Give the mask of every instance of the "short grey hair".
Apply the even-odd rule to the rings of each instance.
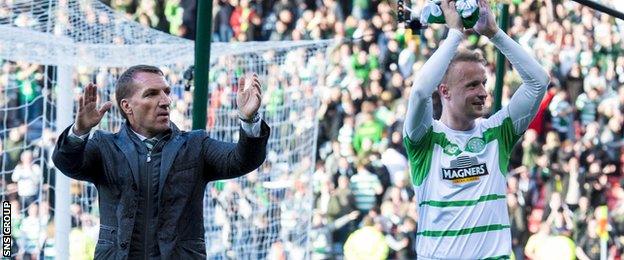
[[[129,68],[121,74],[116,83],[115,90],[115,96],[117,104],[119,107],[120,112],[124,119],[128,119],[126,115],[121,107],[121,100],[128,97],[133,95],[136,90],[134,81],[134,77],[137,73],[142,72],[157,74],[163,76],[165,74],[157,67],[149,65],[136,65]]]

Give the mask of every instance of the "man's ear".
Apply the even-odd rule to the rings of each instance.
[[[132,114],[132,109],[130,105],[129,106],[129,101],[126,99],[122,99],[120,103],[120,108],[127,116]]]
[[[450,99],[450,94],[448,85],[444,84],[440,84],[438,87],[438,91],[441,98],[442,99],[446,99],[446,100]]]

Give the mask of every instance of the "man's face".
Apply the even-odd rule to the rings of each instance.
[[[449,109],[452,114],[457,115],[463,115],[463,117],[470,119],[475,119],[484,116],[487,112],[485,105],[487,94],[485,87],[487,79],[484,66],[480,63],[476,62],[457,62],[449,69],[446,82],[447,90],[442,96],[445,100],[443,109]]]
[[[149,138],[170,129],[170,116],[169,118],[171,100],[169,95],[171,90],[164,77],[158,74],[145,72],[137,72],[134,77],[134,87],[136,88],[132,96],[122,100],[122,107],[126,114],[131,125],[136,132]]]

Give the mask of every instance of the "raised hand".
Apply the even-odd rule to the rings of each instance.
[[[97,87],[93,83],[89,83],[85,89],[83,94],[79,98],[78,106],[78,110],[75,121],[74,128],[74,132],[78,135],[82,135],[87,133],[95,126],[99,123],[104,115],[112,106],[112,102],[110,101],[105,102],[101,107],[102,108],[97,109]]]
[[[446,22],[448,27],[450,28],[454,28],[458,30],[463,31],[463,24],[460,16],[456,9],[455,2],[454,0],[442,0],[440,4],[440,9],[441,7]]]
[[[479,18],[477,22],[473,28],[476,32],[489,38],[491,38],[497,33],[499,29],[495,20],[495,18],[489,4],[488,0],[478,0],[479,12]]]
[[[261,90],[261,86],[257,74],[254,73],[252,77],[252,82],[246,87],[246,80],[244,76],[239,79],[238,84],[237,101],[238,111],[240,116],[245,119],[251,119],[258,110],[261,104],[262,99]]]

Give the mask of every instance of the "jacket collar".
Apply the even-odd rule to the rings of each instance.
[[[130,168],[133,180],[138,185],[140,179],[139,172],[139,164],[138,153],[131,135],[135,135],[130,126],[127,120],[121,127],[120,131],[118,133],[118,138],[115,139],[115,143],[123,153]],[[174,123],[170,123],[171,136],[169,140],[163,148],[162,153],[163,154],[159,173],[159,198],[162,191],[164,182],[172,166],[174,160],[177,154],[177,152],[184,142],[184,140],[180,135],[180,130]],[[139,136],[133,136],[137,138]]]

